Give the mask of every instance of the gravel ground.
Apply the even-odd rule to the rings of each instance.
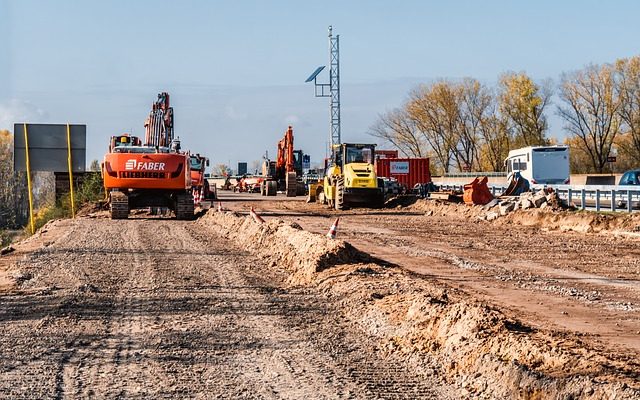
[[[0,296],[0,397],[9,398],[270,398],[459,398],[459,393],[436,377],[420,375],[394,356],[382,357],[375,339],[366,335],[340,311],[339,304],[312,287],[287,287],[285,273],[194,222],[143,218],[125,221],[83,218],[65,224],[44,246],[25,253],[10,269],[18,285]]]

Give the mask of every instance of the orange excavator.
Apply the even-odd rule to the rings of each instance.
[[[284,190],[287,197],[293,197],[302,192],[304,188],[301,180],[302,174],[302,162],[303,154],[302,150],[294,150],[294,143],[293,128],[289,126],[283,138],[278,142],[276,162],[271,161],[267,158],[263,164],[263,173],[264,179],[261,186],[261,194],[269,196],[276,195],[277,190]]]
[[[158,100],[153,103],[152,110],[145,124],[146,132],[144,145],[140,138],[126,134],[111,137],[109,148],[102,164],[102,175],[105,189],[108,195],[112,219],[127,219],[131,209],[154,207],[167,208],[174,212],[177,219],[192,219],[194,215],[194,203],[192,193],[191,175],[189,155],[180,149],[180,141],[174,137],[173,110],[170,106],[168,93],[164,92],[158,95]]]

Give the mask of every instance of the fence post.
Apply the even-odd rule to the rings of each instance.
[[[595,203],[596,211],[596,212],[600,212],[600,189],[596,189],[596,194],[595,192],[596,200],[595,198],[596,205]]]
[[[627,190],[627,210],[630,214],[632,211],[632,197],[631,190]]]
[[[567,200],[568,206],[571,206],[572,202],[572,190],[570,187],[568,190]]]
[[[584,210],[585,210],[586,196],[586,192],[584,188],[581,191],[581,209]]]
[[[611,189],[611,211],[614,212],[616,211],[616,194],[615,189]]]

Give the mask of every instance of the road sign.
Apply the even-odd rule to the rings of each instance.
[[[607,158],[607,162],[612,163],[616,162],[616,157],[614,156],[610,156],[608,157]]]
[[[67,124],[27,124],[30,170],[36,171],[69,172],[68,160],[69,152],[68,145]],[[84,172],[86,161],[86,125],[70,125],[71,158],[73,172]],[[24,130],[25,123],[14,124],[14,171],[26,171],[26,146]]]

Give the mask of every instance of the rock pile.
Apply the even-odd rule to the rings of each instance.
[[[479,219],[491,221],[508,214],[516,210],[541,209],[549,209],[555,211],[563,210],[569,208],[569,206],[566,201],[558,197],[556,193],[551,189],[546,190],[542,189],[536,192],[527,192],[523,193],[519,196],[508,196],[497,198],[482,207],[489,212],[484,215],[480,215]]]

